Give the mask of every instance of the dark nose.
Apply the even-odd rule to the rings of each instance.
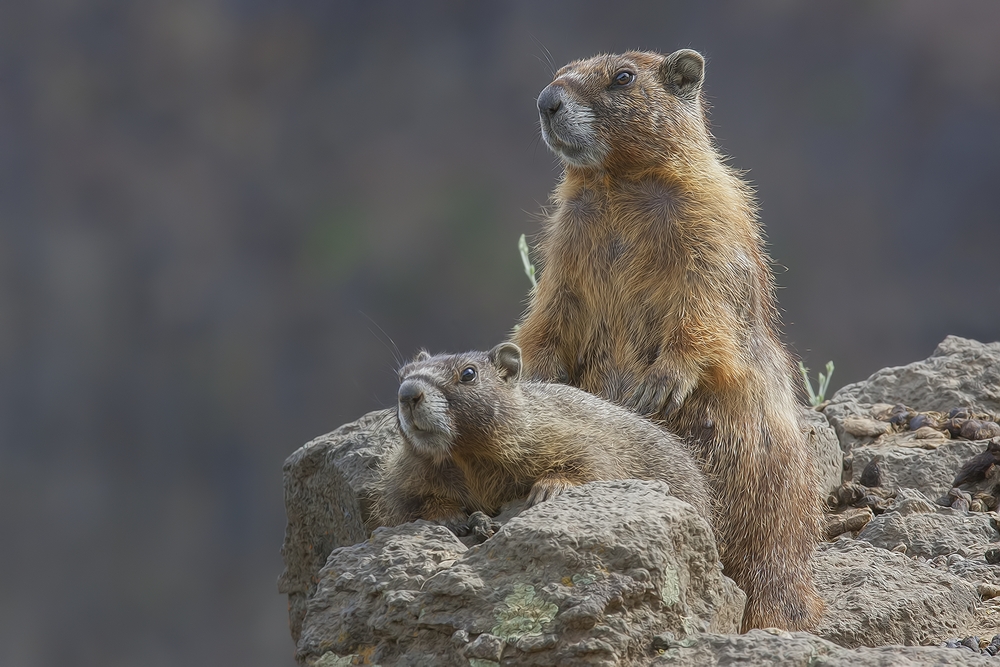
[[[537,104],[540,115],[547,117],[552,116],[562,107],[561,90],[558,86],[549,85],[542,91],[537,100]]]
[[[424,397],[424,393],[423,389],[417,381],[407,380],[400,385],[398,392],[398,400],[401,405],[408,405],[412,407],[416,407]]]

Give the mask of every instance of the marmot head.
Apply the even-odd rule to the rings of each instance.
[[[398,423],[405,443],[419,453],[439,463],[449,458],[456,444],[475,446],[488,441],[491,435],[508,423],[512,404],[512,392],[505,389],[514,385],[519,377],[521,366],[521,350],[513,343],[502,343],[488,353],[480,352],[432,356],[425,351],[420,352],[415,359],[400,370],[397,411]]]
[[[543,139],[569,168],[616,170],[641,170],[661,166],[671,155],[675,156],[694,140],[708,139],[700,93],[704,74],[704,58],[696,51],[685,49],[666,56],[650,52],[627,52],[623,54],[603,55],[570,63],[559,70],[554,79],[540,94],[537,101]]]

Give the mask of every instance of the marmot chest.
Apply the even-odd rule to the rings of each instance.
[[[560,272],[579,309],[574,326],[578,348],[566,358],[574,384],[614,401],[620,401],[631,391],[641,374],[659,355],[663,332],[672,326],[684,298],[684,282],[689,260],[680,241],[672,198],[666,193],[635,188],[633,192],[609,198],[584,198],[566,203],[557,210],[547,267]]]

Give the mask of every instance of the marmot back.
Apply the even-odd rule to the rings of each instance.
[[[397,415],[403,443],[386,461],[375,508],[381,524],[393,525],[421,518],[456,526],[474,510],[494,515],[505,502],[527,497],[529,505],[540,502],[569,487],[599,480],[632,479],[665,480],[672,494],[693,505],[704,518],[711,519],[709,491],[693,455],[678,438],[633,413],[576,388],[548,383],[520,381],[521,355],[517,346],[506,342],[488,353],[430,356],[424,353],[402,368]]]
[[[695,443],[719,505],[714,524],[725,571],[749,594],[743,628],[774,626],[797,629],[813,626],[823,608],[813,586],[809,560],[819,534],[820,501],[814,482],[814,470],[799,422],[790,359],[779,340],[773,281],[750,188],[724,163],[713,145],[701,101],[704,60],[695,51],[682,50],[668,56],[644,52],[600,56],[566,65],[537,98],[544,140],[564,162],[565,174],[552,195],[552,206],[538,246],[541,275],[522,323],[514,338],[523,351],[526,374],[535,379],[566,382],[663,422],[671,430]]]

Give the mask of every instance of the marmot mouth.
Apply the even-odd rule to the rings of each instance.
[[[402,421],[404,430],[408,432],[424,433],[429,430],[425,427],[422,428],[412,417],[410,417]]]
[[[574,163],[578,162],[586,151],[587,147],[578,143],[566,141],[557,134],[552,127],[543,127],[542,132],[543,139],[548,147],[556,154]]]
[[[433,424],[419,423],[413,414],[411,413],[400,417],[401,429],[406,433],[413,435],[419,438],[427,438],[440,431]]]
[[[542,117],[541,130],[543,139],[548,147],[559,157],[569,164],[581,168],[599,166],[603,158],[603,151],[600,143],[588,128],[554,122],[550,119]]]
[[[413,431],[424,431],[415,423],[413,412],[406,406],[400,403],[397,413],[400,429],[405,433]]]

